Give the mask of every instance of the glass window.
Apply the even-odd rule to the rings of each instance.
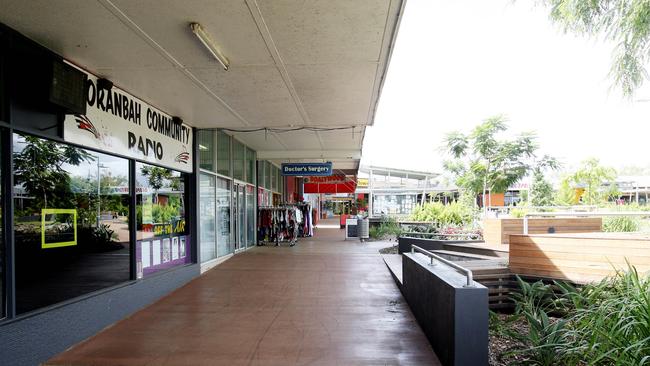
[[[216,195],[217,205],[217,255],[220,256],[226,255],[234,252],[234,247],[233,242],[231,239],[231,181],[221,178],[217,178],[217,191]]]
[[[216,242],[216,177],[203,173],[200,176],[200,215],[201,261],[204,262],[213,259],[217,257]]]
[[[255,219],[256,207],[255,200],[255,188],[252,186],[246,186],[246,201],[247,205],[246,209],[247,213],[247,246],[250,247],[255,245],[256,243],[255,239],[256,235],[256,228]]]
[[[230,165],[230,147],[231,141],[230,136],[223,132],[219,131],[217,135],[217,172],[222,175],[230,177],[231,176]]]
[[[267,160],[263,162],[265,174],[264,187],[268,189],[270,189],[270,178],[271,174],[270,169],[270,165]]]
[[[269,163],[270,177],[270,185],[271,186],[267,187],[273,191],[277,191],[277,169],[274,165],[270,164]]]
[[[256,154],[254,150],[247,148],[246,151],[247,170],[246,177],[246,181],[249,183],[254,184],[256,183],[255,178],[256,178],[255,174],[256,170]]]
[[[265,173],[264,166],[265,168],[264,161],[260,161],[256,164],[258,164],[258,168],[257,170],[258,172],[257,177],[258,181],[258,185],[261,187],[264,187],[265,181]]]
[[[138,266],[137,270],[138,278],[155,272],[191,262],[190,245],[185,216],[185,183],[187,175],[170,169],[142,163],[136,163],[136,187],[137,191],[136,200],[136,229],[136,255]]]
[[[22,134],[14,134],[14,221],[16,294],[16,312],[20,314],[124,282],[130,280],[130,233],[128,219],[130,196],[128,180],[129,165],[127,160],[44,139]]]
[[[214,131],[208,130],[199,130],[198,133],[198,144],[199,150],[200,168],[203,169],[214,172],[216,172],[214,157],[215,159],[214,143],[215,135]]]
[[[244,181],[245,161],[245,149],[246,149],[244,145],[238,141],[233,139],[233,178]]]

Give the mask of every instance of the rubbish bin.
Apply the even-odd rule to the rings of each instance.
[[[360,240],[360,241],[364,241],[364,240],[369,238],[369,222],[368,218],[359,218],[357,221],[357,233]]]

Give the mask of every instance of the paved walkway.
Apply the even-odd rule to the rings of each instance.
[[[386,244],[375,243],[363,244],[356,241],[343,241],[343,230],[319,228],[312,239],[301,239],[295,247],[259,247],[237,255],[152,305],[50,360],[47,365],[396,365],[439,365],[437,358],[402,297],[376,249]]]

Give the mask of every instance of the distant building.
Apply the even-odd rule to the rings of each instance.
[[[356,194],[358,202],[363,202],[362,208],[366,209],[370,216],[393,215],[409,215],[417,205],[425,201],[436,200],[443,201],[456,198],[458,189],[454,186],[442,185],[440,181],[440,174],[431,172],[362,165],[359,170],[357,184]]]

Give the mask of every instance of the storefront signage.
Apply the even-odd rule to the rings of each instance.
[[[109,90],[97,88],[97,78],[89,73],[86,84],[87,106],[86,115],[75,114],[66,116],[64,123],[64,139],[69,142],[104,151],[117,153],[184,172],[192,172],[192,128],[182,123],[174,123],[172,117],[149,105],[137,98],[115,87]]]
[[[357,187],[360,188],[367,188],[368,186],[369,181],[368,178],[358,178],[357,181]]]
[[[332,165],[331,161],[326,163],[282,163],[282,176],[328,176],[332,175]]]

